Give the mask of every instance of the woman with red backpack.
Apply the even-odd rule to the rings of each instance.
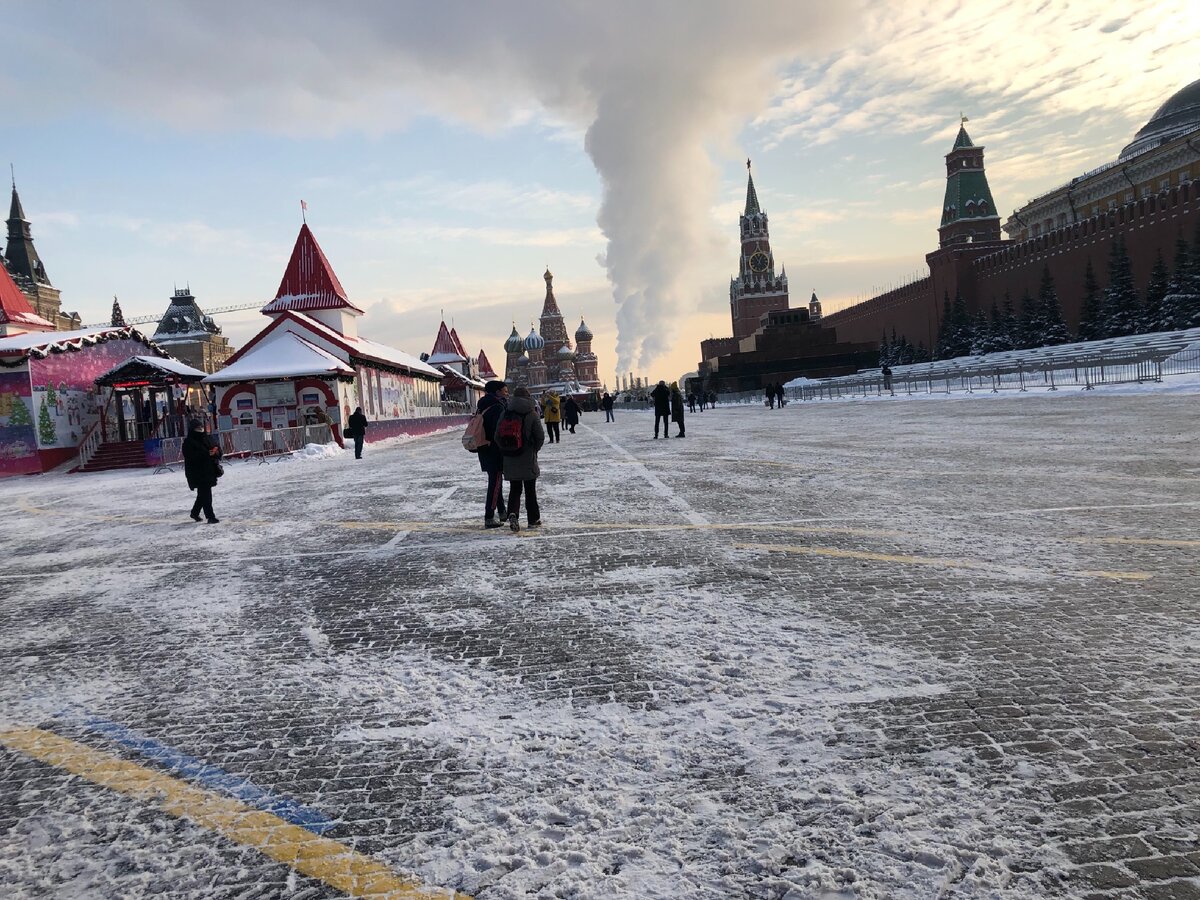
[[[522,494],[524,493],[528,527],[540,527],[540,511],[536,494],[536,479],[540,473],[537,456],[545,441],[545,432],[527,388],[521,386],[516,388],[510,401],[496,428],[496,443],[503,455],[503,476],[511,484],[507,507],[510,528],[515,532],[520,530],[518,519]]]

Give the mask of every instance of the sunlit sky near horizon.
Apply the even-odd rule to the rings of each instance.
[[[652,378],[674,378],[695,368],[701,338],[729,334],[728,284],[737,267],[737,221],[745,195],[745,158],[752,157],[758,195],[770,218],[775,259],[786,266],[794,306],[815,289],[829,312],[926,272],[924,254],[935,247],[947,152],[964,112],[972,138],[983,146],[993,195],[1004,212],[1086,170],[1110,161],[1164,100],[1199,76],[1200,4],[1179,0],[1122,4],[1074,0],[912,4],[757,2],[359,3],[343,8],[317,2],[4,3],[0,95],[6,122],[0,154],[11,163],[40,254],[68,309],[90,322],[106,321],[114,293],[128,316],[162,314],[175,285],[189,284],[204,308],[269,301],[274,295],[301,222],[299,204],[352,300],[366,312],[360,332],[415,353],[430,350],[442,310],[473,353],[482,347],[499,368],[511,324],[525,334],[540,310],[547,264],[571,331],[585,315],[609,385],[619,364]],[[251,311],[218,319],[233,343],[242,344],[266,322]]]

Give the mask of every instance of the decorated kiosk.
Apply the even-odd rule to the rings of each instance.
[[[228,360],[227,366],[203,380],[214,387],[218,429],[225,431],[248,426],[266,430],[300,427],[310,423],[329,421],[337,441],[351,412],[360,405],[371,425],[366,436],[371,441],[402,434],[423,434],[453,424],[444,417],[439,395],[443,373],[408,353],[359,336],[358,319],[364,312],[351,302],[306,223],[301,229],[275,298],[260,310],[272,321]]]

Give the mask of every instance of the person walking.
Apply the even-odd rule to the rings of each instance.
[[[673,383],[671,387],[670,403],[672,420],[678,424],[678,432],[676,437],[681,438],[685,438],[684,409],[684,398],[679,388],[677,383]]]
[[[689,412],[694,413],[696,412],[696,396],[694,391],[689,391],[686,398],[688,404]]]
[[[601,404],[606,416],[606,422],[614,422],[613,407],[614,409],[614,398],[606,391],[601,398]]]
[[[361,459],[363,444],[368,423],[360,405],[349,417],[346,434],[354,440],[355,459]]]
[[[710,408],[715,409],[717,402],[718,397],[716,390],[708,391],[708,404]]]
[[[485,392],[478,402],[476,412],[483,415],[484,436],[488,443],[480,447],[477,452],[481,470],[487,474],[487,494],[485,500],[485,528],[501,527],[507,518],[507,510],[503,493],[503,469],[504,457],[496,443],[495,433],[496,427],[507,406],[509,393],[507,384],[499,380],[489,380],[485,386]]]
[[[503,476],[510,484],[507,507],[509,524],[512,531],[520,531],[519,514],[522,495],[524,493],[527,527],[534,528],[541,525],[540,510],[536,494],[536,480],[540,472],[538,464],[538,453],[545,441],[546,437],[527,388],[519,386],[515,390],[497,430],[503,431],[513,419],[519,420],[521,446],[518,452],[505,452],[503,459]]]
[[[701,412],[705,410],[707,403],[707,392],[702,390],[697,392],[698,405]]]
[[[893,377],[892,369],[886,363],[881,370],[883,381],[883,389],[890,392],[892,391]]]
[[[561,404],[559,396],[555,392],[551,391],[545,394],[543,398],[543,411],[548,439],[550,443],[561,442],[560,425],[562,418]]]
[[[564,423],[572,434],[576,434],[576,426],[579,424],[581,409],[574,397],[568,396],[563,406],[564,418]]]
[[[658,438],[660,418],[663,424],[664,438],[669,438],[670,408],[670,391],[665,382],[661,379],[655,388],[649,393],[654,402],[655,419],[654,428],[654,439]]]
[[[190,490],[196,491],[196,497],[190,513],[192,519],[199,523],[202,510],[209,525],[220,522],[213,510],[212,489],[223,472],[219,462],[222,454],[218,445],[204,430],[204,423],[200,418],[193,418],[189,424],[189,431],[181,446],[186,480]]]

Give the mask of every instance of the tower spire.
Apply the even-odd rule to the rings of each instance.
[[[748,157],[746,164],[748,172],[748,180],[744,215],[748,216],[753,214],[757,214],[761,212],[757,195],[752,176],[750,172],[751,166],[751,161]]]

